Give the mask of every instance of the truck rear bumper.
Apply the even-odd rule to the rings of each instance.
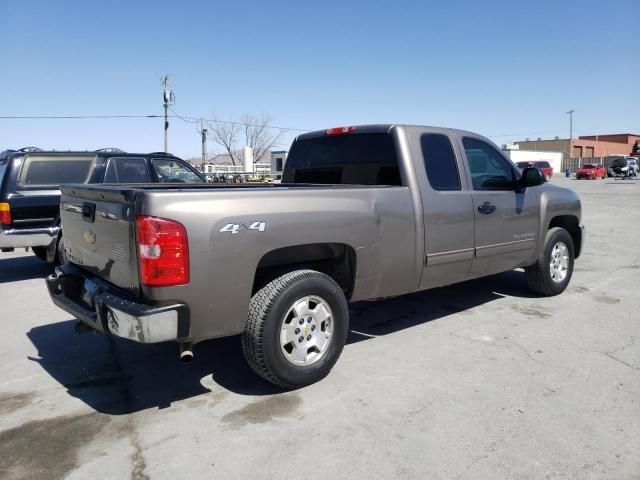
[[[95,330],[141,343],[155,343],[189,337],[189,308],[183,304],[177,304],[162,306],[153,306],[136,302],[126,298],[107,283],[88,275],[84,272],[70,264],[56,268],[55,273],[45,279],[52,300],[55,304]]]
[[[46,227],[44,228],[20,229],[14,229],[0,230],[0,248],[12,248],[35,247],[49,247],[56,239],[60,231],[60,227]]]

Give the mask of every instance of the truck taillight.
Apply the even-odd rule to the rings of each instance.
[[[136,242],[138,254],[139,277],[141,284],[149,286],[169,286],[180,285],[189,283],[190,277],[188,239],[186,231],[183,225],[173,220],[149,216],[137,216],[136,221]]]
[[[326,135],[337,135],[350,133],[354,132],[356,128],[353,126],[347,126],[343,127],[339,127],[328,129],[325,132]]]
[[[6,225],[10,225],[12,221],[11,216],[10,206],[9,203],[8,203],[2,202],[4,203],[0,203],[0,224]]]

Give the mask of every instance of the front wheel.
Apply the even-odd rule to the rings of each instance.
[[[525,272],[528,285],[533,291],[546,296],[553,296],[562,293],[568,285],[571,278],[574,264],[574,247],[572,238],[565,228],[554,227],[547,232],[543,248],[539,254],[536,263],[526,268]]]
[[[247,324],[242,338],[243,352],[248,363],[257,374],[275,385],[288,389],[294,389],[317,382],[326,376],[339,358],[347,338],[349,321],[347,304],[342,288],[330,277],[314,270],[298,270],[280,276],[255,293],[250,302]]]

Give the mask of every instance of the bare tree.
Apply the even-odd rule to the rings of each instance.
[[[269,114],[262,113],[259,117],[248,113],[242,116],[241,121],[244,129],[245,137],[245,145],[252,148],[254,156],[254,163],[260,161],[266,153],[270,151],[279,140],[282,134],[281,130],[274,131],[271,125],[272,120]]]
[[[237,147],[238,138],[241,131],[241,125],[236,122],[225,122],[214,120],[211,122],[207,122],[209,127],[210,137],[214,142],[223,147],[231,159],[232,164],[235,165],[241,163],[241,161]]]
[[[228,121],[221,121],[215,120],[208,123],[210,131],[210,137],[214,142],[223,147],[234,165],[242,163],[241,150],[243,146],[247,146],[251,147],[253,151],[254,163],[260,161],[271,150],[281,137],[282,131],[272,129],[271,124],[272,119],[269,114],[262,114],[259,116],[247,113],[242,116],[240,122]],[[244,140],[244,144],[240,145],[240,140]],[[244,133],[244,139],[241,138]]]

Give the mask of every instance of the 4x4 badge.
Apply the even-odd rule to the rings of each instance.
[[[266,222],[262,221],[252,221],[254,222],[240,223],[231,223],[227,224],[218,231],[224,233],[228,232],[233,234],[237,234],[242,230],[253,230],[263,232],[266,230]]]

